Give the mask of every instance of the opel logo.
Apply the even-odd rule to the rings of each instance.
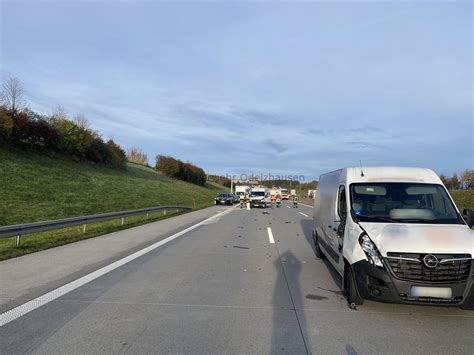
[[[424,256],[423,261],[426,267],[431,268],[435,268],[438,266],[439,262],[437,257],[431,254],[428,254]]]

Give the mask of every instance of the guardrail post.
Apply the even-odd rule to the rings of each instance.
[[[147,213],[146,216],[147,219],[149,217],[149,213]]]
[[[83,233],[86,233],[86,226],[88,225],[84,224],[83,227]]]
[[[166,215],[166,210],[165,208],[163,215]]]
[[[124,217],[122,217],[121,221],[122,227],[124,224]]]
[[[17,235],[16,240],[16,247],[19,247],[21,243],[21,235],[19,235],[21,234]]]

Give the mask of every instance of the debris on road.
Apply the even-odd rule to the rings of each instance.
[[[308,299],[315,300],[323,300],[328,299],[327,297],[313,294],[310,294],[306,295],[307,300]]]

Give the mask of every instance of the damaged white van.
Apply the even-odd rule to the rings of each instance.
[[[353,307],[367,299],[384,302],[458,306],[465,309],[474,309],[474,233],[464,221],[453,201],[437,175],[430,169],[390,167],[372,167],[368,168],[346,168],[321,175],[316,193],[313,236],[317,256],[328,260],[342,277],[349,304]]]

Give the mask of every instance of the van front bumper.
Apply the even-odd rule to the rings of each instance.
[[[388,269],[386,265],[384,269],[375,267],[366,260],[362,260],[352,265],[358,290],[361,297],[365,299],[382,302],[395,303],[456,306],[467,309],[474,309],[474,269],[471,265],[471,275],[467,280],[456,282],[441,283],[437,282],[424,282],[403,280],[396,278]],[[427,297],[416,297],[411,295],[412,286],[452,288],[452,295],[451,299]]]
[[[250,203],[251,207],[265,207],[267,205],[265,201],[263,200],[256,200],[252,201],[251,199]]]

